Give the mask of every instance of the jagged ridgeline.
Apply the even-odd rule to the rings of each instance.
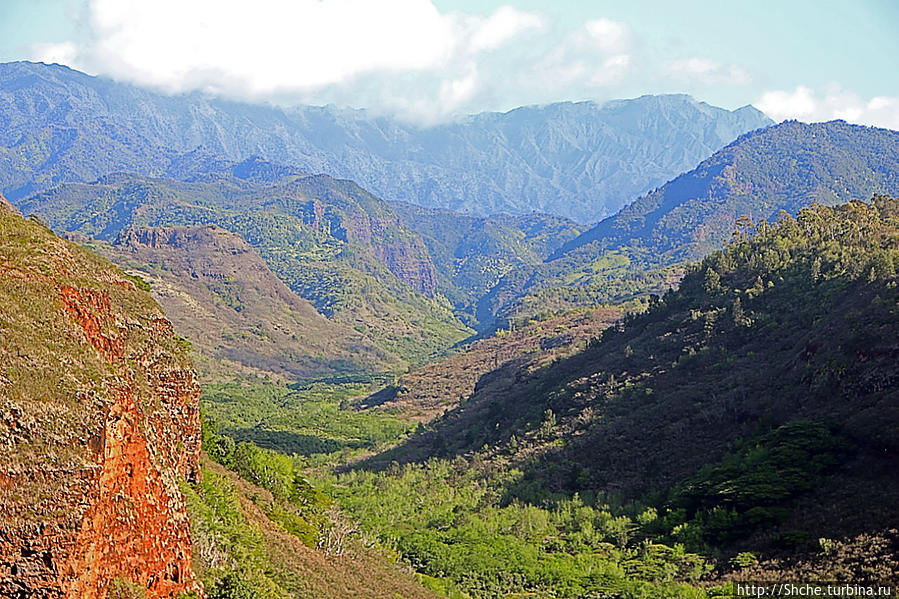
[[[197,94],[168,96],[99,77],[92,77],[63,66],[19,62],[0,65],[0,179],[9,198],[14,201],[66,181],[91,181],[115,171],[179,178],[206,172],[223,160],[240,161],[254,155],[294,166],[308,173],[325,173],[354,180],[387,200],[403,200],[475,214],[553,212],[588,224],[615,212],[632,199],[692,166],[743,133],[773,122],[750,105],[731,112],[682,95],[650,96],[599,105],[593,102],[565,103],[520,108],[506,113],[484,113],[432,127],[419,127],[400,120],[332,106],[285,109],[226,101]]]
[[[191,565],[190,521],[179,483],[198,480],[200,443],[199,387],[187,354],[189,344],[175,334],[155,302],[121,271],[87,250],[60,239],[40,223],[20,217],[0,201],[0,481],[0,595],[7,597],[57,596],[101,598],[120,581],[139,585],[155,598],[199,589]]]

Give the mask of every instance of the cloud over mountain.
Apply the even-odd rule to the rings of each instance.
[[[800,85],[791,91],[777,90],[766,92],[754,105],[776,120],[795,119],[808,122],[840,119],[859,124],[873,125],[899,130],[899,97],[878,96],[868,99],[834,84],[822,92]]]

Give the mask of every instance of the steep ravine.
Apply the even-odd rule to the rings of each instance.
[[[42,225],[16,215],[0,202],[0,597],[61,597],[103,599],[116,587],[146,589],[146,599],[175,597],[184,592],[202,590],[191,569],[190,522],[179,484],[199,477],[200,428],[198,404],[199,386],[184,343],[149,296],[113,266],[81,248],[56,237]]]

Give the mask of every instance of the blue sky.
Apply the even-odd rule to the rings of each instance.
[[[237,99],[281,103],[335,103],[390,113],[425,122],[483,110],[503,110],[524,104],[587,99],[601,101],[650,93],[685,92],[710,103],[730,108],[752,103],[778,119],[822,120],[836,118],[899,129],[899,2],[891,0],[665,1],[397,0],[1,0],[0,5],[0,60],[54,60],[83,70],[171,92],[200,90]]]

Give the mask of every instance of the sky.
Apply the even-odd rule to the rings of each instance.
[[[102,75],[170,93],[198,91],[239,100],[280,104],[332,104],[362,108],[427,124],[469,113],[560,101],[606,100],[658,93],[686,93],[714,105],[732,109],[751,103],[778,121],[792,117],[806,122],[835,119],[899,129],[899,1],[893,0],[664,0],[553,0],[127,0],[0,0],[0,61],[27,60],[61,63],[94,75]]]

